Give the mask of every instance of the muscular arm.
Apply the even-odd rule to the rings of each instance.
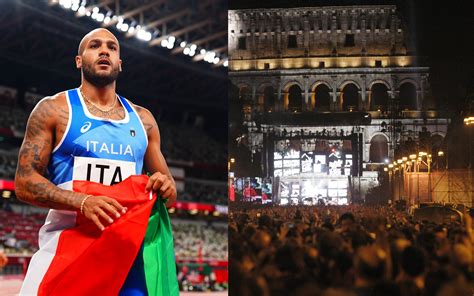
[[[165,159],[161,151],[160,144],[160,135],[158,126],[152,114],[144,108],[137,106],[137,112],[138,112],[147,132],[148,142],[148,146],[145,155],[144,164],[147,171],[152,174],[149,183],[146,188],[151,187],[156,191],[160,191],[162,198],[168,198],[166,205],[169,206],[176,201],[177,194],[175,182],[168,167]]]
[[[82,198],[86,195],[65,190],[59,188],[44,177],[51,155],[54,143],[55,128],[63,114],[59,114],[60,110],[57,97],[50,97],[42,100],[35,108],[32,112],[28,121],[24,140],[19,152],[18,163],[15,179],[15,191],[18,198],[23,201],[37,206],[56,209],[73,210],[79,209]]]

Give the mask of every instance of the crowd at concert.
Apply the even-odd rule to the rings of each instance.
[[[474,295],[474,240],[471,217],[465,213],[463,223],[455,222],[440,224],[416,220],[405,212],[388,206],[364,206],[360,205],[307,207],[268,207],[241,205],[232,205],[229,223],[230,292],[234,295],[352,295],[417,296]]]

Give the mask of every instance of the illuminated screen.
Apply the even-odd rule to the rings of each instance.
[[[340,177],[336,178],[316,178],[297,180],[294,181],[282,179],[279,184],[279,205],[299,205],[303,204],[308,205],[314,205],[319,203],[323,203],[327,205],[343,205],[348,203],[348,181],[347,177]]]
[[[236,201],[261,203],[263,204],[272,202],[272,182],[270,178],[250,177],[244,177],[242,178],[235,178],[233,181],[235,199]]]

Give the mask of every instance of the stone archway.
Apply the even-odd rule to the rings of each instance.
[[[303,101],[302,91],[300,87],[296,84],[291,86],[288,90],[288,111],[293,112],[300,112],[302,111]]]
[[[359,88],[353,83],[347,83],[342,90],[341,94],[342,102],[342,111],[358,111],[359,109]]]
[[[330,111],[331,99],[331,91],[329,87],[324,84],[320,84],[315,88],[314,93],[314,100],[313,104],[314,108],[313,110],[317,112],[319,112]]]
[[[370,99],[371,106],[370,107],[372,111],[378,111],[376,110],[385,111],[388,109],[388,99],[389,101],[388,89],[386,85],[382,83],[374,83],[371,88]]]

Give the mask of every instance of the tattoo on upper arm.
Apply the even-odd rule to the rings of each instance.
[[[148,134],[151,130],[152,130],[155,125],[156,127],[156,122],[153,120],[151,123],[149,119],[148,121],[146,117],[145,111],[143,108],[139,107],[138,106],[137,111],[142,122]]]
[[[18,168],[17,169],[18,175],[22,177],[27,177],[32,175],[34,171],[44,175],[48,163],[52,145],[52,137],[45,134],[46,126],[47,122],[46,121],[52,114],[52,109],[48,102],[44,102],[41,106],[38,107],[30,117],[24,141],[19,152]]]

